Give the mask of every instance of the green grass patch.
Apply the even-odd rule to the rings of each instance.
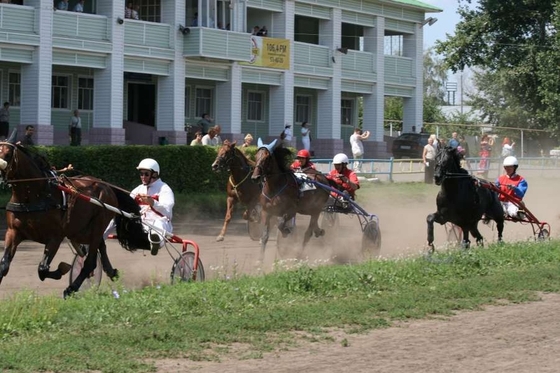
[[[109,289],[85,292],[65,301],[52,297],[40,297],[28,292],[21,292],[0,304],[0,370],[10,372],[61,371],[144,372],[155,371],[149,359],[186,357],[195,360],[215,360],[231,352],[234,343],[236,357],[256,358],[267,352],[291,347],[302,341],[332,341],[345,345],[344,340],[336,341],[327,333],[333,329],[342,329],[349,333],[359,333],[390,326],[394,321],[423,318],[435,315],[449,315],[458,310],[476,310],[487,304],[515,303],[537,300],[539,292],[560,292],[560,244],[556,241],[539,243],[523,242],[467,251],[453,251],[435,255],[432,261],[421,258],[401,260],[373,261],[355,265],[312,267],[303,264],[297,269],[283,270],[283,263],[277,263],[275,272],[257,277],[235,275],[231,280],[218,279],[201,283],[185,283],[173,286],[149,287],[135,291],[128,291],[117,284],[121,297],[114,299]]]

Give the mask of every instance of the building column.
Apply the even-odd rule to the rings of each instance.
[[[125,145],[125,132],[123,125],[124,96],[123,92],[124,86],[124,25],[117,22],[118,18],[124,19],[125,0],[98,0],[97,13],[108,18],[110,40],[112,44],[111,54],[107,56],[106,68],[94,70],[94,101],[93,126],[90,131],[90,145],[102,144]]]
[[[52,35],[53,13],[53,2],[50,0],[26,0],[25,6],[33,6],[37,11],[38,33],[41,42],[33,54],[33,64],[21,64],[21,93],[20,124],[19,133],[23,134],[26,125],[34,125],[36,130],[36,143],[39,145],[52,145],[54,140],[54,132],[51,123],[52,67]]]
[[[420,132],[420,130],[423,125],[423,47],[423,29],[421,24],[416,24],[415,34],[411,35],[405,35],[403,38],[403,55],[412,59],[413,72],[412,70],[413,77],[416,79],[416,86],[414,87],[412,97],[404,99],[403,106],[403,132],[412,132],[412,126],[415,126],[416,132]]]
[[[158,144],[160,138],[164,138],[171,144],[186,144],[185,119],[185,62],[183,56],[183,46],[184,36],[179,29],[179,25],[185,26],[186,14],[186,3],[183,1],[169,0],[162,0],[161,5],[161,22],[166,23],[171,25],[171,35],[170,42],[173,47],[175,53],[174,58],[169,67],[169,76],[159,76],[157,80],[157,117],[156,130],[152,136],[152,144]]]
[[[293,47],[295,20],[295,2],[286,0],[285,5],[284,12],[280,13],[273,13],[274,32],[269,37],[286,39],[290,40],[290,69],[283,72],[283,84],[280,86],[271,86],[269,90],[270,99],[268,101],[270,106],[269,115],[269,129],[270,139],[276,138],[281,134],[284,129],[286,124],[292,124],[293,139],[288,146],[296,147],[296,140],[301,136],[293,126],[294,122],[294,75],[293,71],[294,57],[294,45]]]
[[[229,139],[232,141],[237,141],[241,144],[243,141],[243,137],[241,133],[242,99],[242,67],[237,62],[233,62],[230,68],[229,75],[229,80],[224,82],[220,82],[216,84],[215,94],[216,111],[215,124],[220,125],[222,132],[220,136],[222,140]]]
[[[341,47],[342,19],[342,9],[331,9],[331,20],[321,20],[319,26],[319,44],[328,47],[331,52],[331,66],[333,70],[333,76],[330,80],[328,90],[318,92],[317,105],[317,123],[311,123],[316,129],[315,135],[311,142],[311,146],[317,155],[326,156],[330,156],[334,153],[342,152],[345,139],[340,139],[341,135],[341,85],[342,63],[342,55],[336,50]]]
[[[370,135],[369,139],[363,142],[364,146],[365,157],[369,158],[386,157],[386,144],[384,141],[384,118],[385,96],[385,84],[384,80],[385,72],[384,38],[385,20],[383,17],[376,17],[374,27],[364,29],[364,51],[373,53],[374,61],[374,70],[378,79],[374,86],[372,94],[367,94],[363,96],[363,129],[370,131]]]

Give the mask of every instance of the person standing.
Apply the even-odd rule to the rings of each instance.
[[[501,157],[504,158],[515,155],[514,154],[514,148],[515,142],[513,142],[507,137],[503,138],[502,147]]]
[[[140,7],[137,3],[133,8],[131,14],[131,19],[136,20],[140,20],[139,14],[140,8]]]
[[[430,137],[428,140],[428,144],[425,145],[423,151],[423,156],[422,156],[425,167],[425,184],[433,184],[435,166],[435,162],[436,152],[434,145],[433,147],[434,142],[434,138]]]
[[[58,3],[57,8],[58,10],[62,10],[67,11],[68,9],[68,0],[62,0]]]
[[[350,137],[350,142],[354,161],[353,168],[354,172],[362,172],[362,162],[358,160],[364,159],[364,150],[362,141],[368,139],[370,135],[369,131],[362,132],[361,128],[355,128],[354,133]]]
[[[9,131],[10,112],[9,109],[10,104],[9,102],[5,102],[3,106],[0,110],[0,139],[5,139],[8,137]]]
[[[286,123],[285,127],[281,136],[283,141],[284,141],[287,143],[291,142],[293,138],[293,136],[291,128],[291,124]]]
[[[484,134],[481,139],[480,146],[480,152],[479,154],[481,158],[480,161],[477,173],[481,175],[485,178],[487,178],[490,165],[490,160],[493,142],[493,139],[486,134]]]
[[[303,122],[301,126],[301,132],[302,138],[303,148],[309,151],[311,150],[311,146],[310,127],[309,129],[310,125],[308,122]]]
[[[448,145],[453,148],[457,148],[459,145],[458,135],[457,132],[453,132],[452,135],[451,139],[450,140],[449,138]]]
[[[27,125],[25,129],[25,133],[24,137],[22,141],[22,145],[27,145],[31,146],[35,145],[34,140],[33,142],[32,136],[34,132],[34,126],[30,125]]]
[[[73,11],[76,12],[83,13],[84,11],[84,4],[85,0],[79,0],[77,4],[74,6]]]
[[[212,126],[213,126],[213,120],[208,113],[204,113],[201,118],[197,123],[200,128],[202,132],[203,136],[207,134]]]
[[[81,132],[82,128],[80,114],[79,115],[79,110],[75,109],[73,113],[74,113],[73,117],[71,118],[70,133],[71,141],[70,145],[73,146],[80,146],[81,144]]]

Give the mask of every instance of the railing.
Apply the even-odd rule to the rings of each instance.
[[[53,14],[53,36],[65,38],[74,38],[94,40],[109,40],[108,33],[108,20],[106,16],[87,14],[74,12],[58,11]]]
[[[170,38],[171,26],[168,24],[139,21],[136,20],[124,19],[125,33],[125,44],[168,49],[171,48],[171,36]]]
[[[252,54],[251,34],[203,27],[191,27],[189,34],[185,35],[183,55],[187,57],[205,57],[249,62],[251,60]]]
[[[299,42],[294,42],[294,62],[296,66],[300,64],[303,65],[307,65],[315,67],[330,67],[329,60],[330,62],[330,49],[325,46]]]
[[[0,30],[5,31],[9,31],[33,33],[35,29],[35,10],[33,7],[7,4],[0,4]]]

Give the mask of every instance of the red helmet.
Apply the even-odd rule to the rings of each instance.
[[[305,158],[309,159],[310,158],[310,154],[308,150],[304,149],[303,149],[299,151],[298,152],[296,156],[298,158]]]

